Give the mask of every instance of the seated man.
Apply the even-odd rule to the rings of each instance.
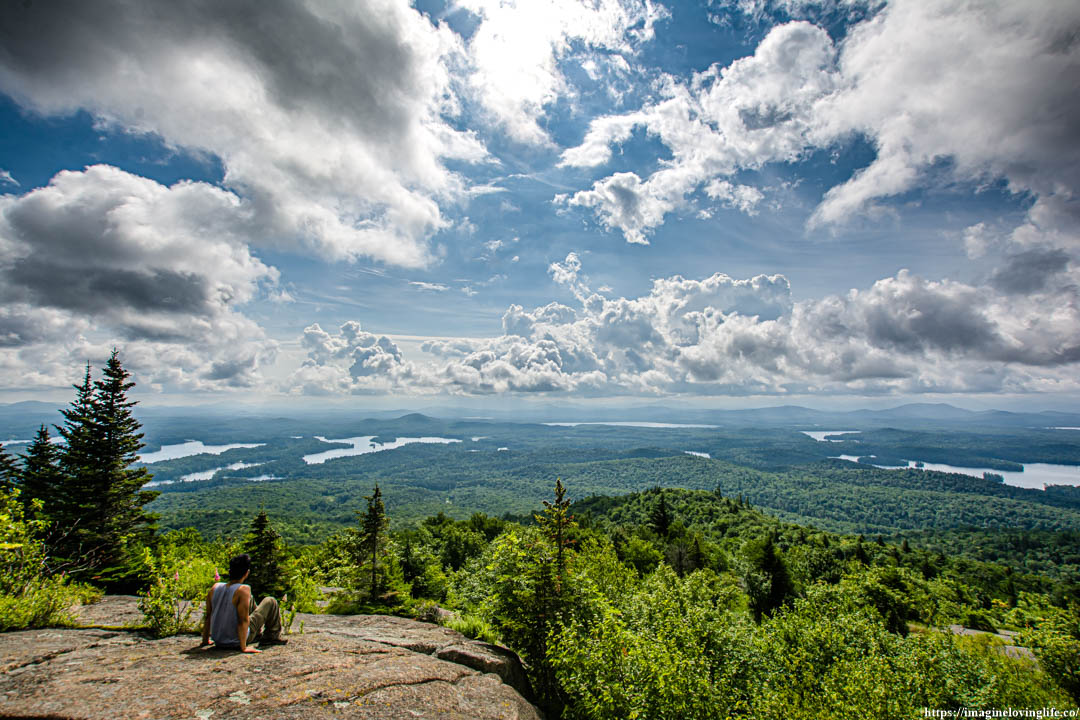
[[[250,573],[251,559],[247,553],[229,559],[229,582],[215,584],[208,592],[203,624],[202,645],[214,644],[223,648],[236,648],[245,653],[257,653],[261,651],[247,644],[256,641],[261,645],[284,644],[288,641],[281,637],[281,617],[277,601],[271,597],[266,597],[256,606],[250,587],[244,583]]]

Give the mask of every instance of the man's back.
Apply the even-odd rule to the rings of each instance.
[[[210,644],[212,635],[214,644],[224,647],[237,647],[243,652],[261,652],[248,644],[253,641],[268,645],[284,644],[288,641],[281,637],[282,630],[280,609],[276,600],[267,596],[256,606],[249,586],[243,583],[250,575],[251,565],[249,554],[241,554],[229,560],[229,583],[215,583],[207,593],[202,636],[202,646]]]
[[[235,595],[238,589],[246,586],[239,583],[218,583],[213,586],[211,605],[212,609],[210,633],[216,645],[227,647],[239,647],[238,629],[239,621],[235,600]]]

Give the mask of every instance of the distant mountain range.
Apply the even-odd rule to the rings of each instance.
[[[390,420],[420,425],[428,418],[489,420],[507,422],[650,422],[707,424],[730,428],[751,426],[835,430],[889,427],[920,429],[939,427],[947,429],[1080,427],[1080,413],[1049,411],[1027,413],[996,410],[972,411],[945,404],[915,403],[881,410],[828,411],[793,405],[750,409],[720,410],[684,409],[655,405],[603,410],[571,405],[544,405],[522,410],[484,410],[447,406],[434,406],[418,412],[404,409],[375,411],[361,408],[277,408],[239,407],[223,405],[174,407],[139,406],[136,413],[150,434],[156,427],[205,417],[216,428],[228,427],[233,420],[249,423],[256,419],[296,422],[298,427],[307,422],[332,422],[363,419]],[[28,439],[41,423],[51,425],[62,421],[58,405],[46,402],[26,401],[0,406],[0,439]]]

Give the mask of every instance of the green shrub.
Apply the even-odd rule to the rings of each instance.
[[[495,644],[499,643],[500,639],[495,629],[487,622],[481,618],[468,614],[455,614],[442,620],[440,624],[458,632],[469,638]]]
[[[987,614],[979,610],[968,609],[964,614],[963,623],[964,626],[972,629],[993,633],[997,631],[992,619],[987,616]]]
[[[280,600],[282,606],[293,612],[310,613],[316,613],[320,611],[316,601],[322,600],[323,596],[315,579],[308,574],[299,562],[294,562],[289,566],[286,581],[286,591]]]
[[[1080,702],[1080,618],[1077,614],[1075,605],[1071,612],[1044,605],[1041,617],[1037,618],[1031,627],[1022,633],[1020,640],[1031,647],[1048,675],[1077,702]]]
[[[139,607],[148,630],[158,638],[199,630],[192,618],[204,604],[206,595],[218,576],[218,563],[225,548],[218,548],[203,543],[187,531],[166,534],[153,548],[143,547],[142,562],[143,577],[147,580],[147,588],[140,596]]]
[[[71,583],[65,575],[49,575],[46,562],[47,558],[43,544],[38,538],[45,529],[45,522],[38,520],[26,520],[17,490],[0,490],[0,631],[68,624],[73,622],[69,612],[72,606],[100,598],[100,592],[88,586]],[[40,504],[35,504],[36,509],[40,512]]]
[[[139,608],[142,613],[148,630],[156,637],[165,637],[198,630],[190,620],[197,603],[184,600],[178,572],[173,578],[158,577],[140,598]]]

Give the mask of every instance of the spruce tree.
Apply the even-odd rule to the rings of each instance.
[[[357,512],[360,526],[359,535],[359,548],[363,555],[364,561],[370,560],[371,584],[369,594],[370,601],[374,601],[378,593],[378,581],[377,577],[378,561],[378,554],[388,523],[379,487],[376,483],[372,495],[364,497],[367,502],[367,510],[363,513]]]
[[[572,542],[568,535],[569,531],[576,525],[569,510],[571,503],[566,496],[566,491],[561,482],[561,478],[557,478],[555,489],[555,502],[543,501],[545,508],[542,514],[534,516],[537,523],[548,538],[554,544],[556,554],[555,575],[555,587],[556,593],[561,593],[566,572],[566,558],[565,551]]]
[[[93,383],[88,363],[83,383],[75,386],[76,397],[68,409],[61,411],[66,421],[57,428],[65,441],[58,463],[63,488],[49,515],[63,533],[56,551],[71,564],[88,571],[108,569],[110,576],[125,574],[124,545],[133,540],[147,541],[153,532],[155,517],[145,512],[142,507],[157,496],[157,492],[142,491],[142,487],[152,476],[143,468],[132,468],[142,447],[140,425],[130,410],[136,403],[127,399],[127,393],[134,385],[119,359],[119,353],[114,349],[99,381]]]
[[[3,446],[0,444],[0,491],[7,493],[20,484],[21,474],[17,463],[13,457],[7,453]]]
[[[46,425],[41,425],[34,440],[29,446],[23,460],[20,497],[25,507],[29,507],[34,500],[41,500],[45,517],[49,517],[61,503],[63,487],[60,469],[60,449],[52,442]]]
[[[793,593],[794,589],[787,567],[776,546],[774,534],[769,533],[765,537],[747,541],[741,550],[740,563],[742,567],[741,579],[744,589],[749,597],[749,604],[756,622],[760,622],[763,615],[770,615],[785,603]]]
[[[665,496],[662,489],[659,494],[659,499],[650,516],[650,527],[656,532],[658,536],[665,539],[668,537],[672,520],[667,505]]]
[[[252,568],[248,583],[251,587],[252,597],[259,598],[270,596],[281,597],[284,591],[283,570],[285,559],[280,536],[272,526],[265,511],[261,511],[252,522],[249,532],[244,542],[243,549],[251,557]]]
[[[108,521],[107,530],[112,538],[127,538],[147,540],[154,534],[156,516],[146,513],[143,507],[160,493],[141,489],[153,478],[145,467],[131,467],[139,461],[138,452],[143,448],[141,426],[131,411],[138,402],[127,399],[127,393],[135,384],[120,363],[118,350],[114,349],[102,372],[102,379],[94,383],[95,391],[94,406],[97,435],[97,458],[102,476],[100,483],[106,493]]]
[[[100,506],[101,494],[93,482],[98,464],[95,455],[96,417],[91,368],[88,362],[82,385],[73,385],[77,395],[68,408],[61,411],[65,423],[55,427],[64,441],[58,463],[63,488],[59,501],[48,511],[49,517],[63,534],[55,550],[62,557],[79,565],[96,566],[100,560],[103,512],[104,508]]]

